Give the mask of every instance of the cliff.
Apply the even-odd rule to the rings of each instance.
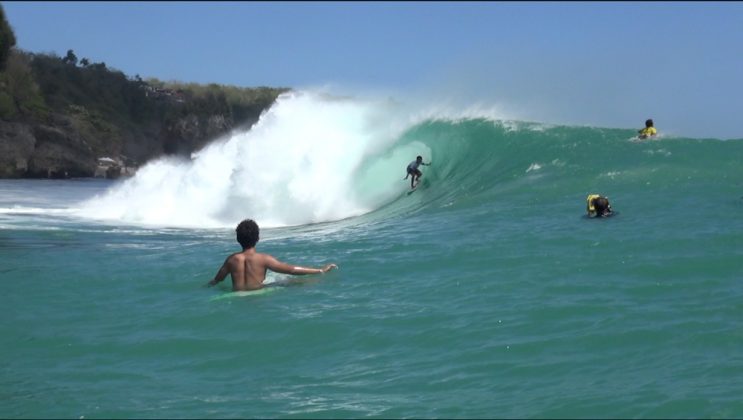
[[[233,86],[188,84],[130,77],[101,63],[91,63],[87,58],[78,61],[72,50],[64,57],[11,50],[4,69],[0,73],[0,178],[43,178],[90,177],[97,175],[116,176],[122,172],[108,166],[102,173],[100,157],[111,158],[114,167],[135,167],[163,155],[189,155],[211,141],[239,127],[248,127],[258,121],[260,116],[286,88],[242,88]]]

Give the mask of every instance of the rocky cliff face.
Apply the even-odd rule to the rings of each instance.
[[[229,132],[234,126],[233,122],[230,118],[223,115],[212,115],[199,117],[199,116],[192,114],[180,118],[166,127],[162,135],[164,153],[190,155],[190,153],[199,149],[206,145],[209,141],[213,140]]]
[[[179,155],[188,157],[211,141],[228,134],[233,129],[252,125],[286,88],[246,88],[231,86],[167,83],[152,79],[145,81],[138,76],[131,78],[117,70],[106,67],[104,63],[78,64],[71,50],[65,58],[44,54],[36,54],[13,50],[5,69],[0,69],[0,177],[50,178],[89,177],[98,174],[130,173],[132,169],[162,155]]]
[[[95,155],[89,145],[84,142],[74,130],[44,125],[33,126],[20,123],[9,123],[0,121],[0,177],[9,178],[25,177],[36,178],[42,177],[48,178],[84,177],[93,175],[96,164]]]
[[[219,114],[204,116],[191,114],[181,117],[167,125],[147,127],[143,129],[129,130],[109,124],[93,125],[73,116],[57,115],[47,124],[0,121],[0,178],[56,178],[91,177],[100,172],[97,159],[104,156],[128,162],[127,166],[136,166],[164,154],[177,154],[188,156],[211,141],[227,134],[236,126],[229,116]],[[254,116],[238,123],[242,126],[252,124],[259,118]]]
[[[138,75],[131,77],[120,71],[84,58],[79,60],[70,48],[64,58],[53,54],[27,52],[13,47],[14,38],[0,6],[0,127],[0,178],[50,178],[89,177],[101,174],[128,174],[139,165],[163,155],[175,154],[187,156],[237,127],[251,126],[286,88],[257,87],[249,88],[225,85],[165,82],[152,78],[144,80]],[[3,43],[5,37],[13,42]]]
[[[0,120],[0,177],[6,178],[23,176],[27,172],[28,162],[35,148],[35,138],[30,127],[20,123],[7,123]]]
[[[26,177],[44,177],[59,178],[92,176],[95,164],[95,156],[90,146],[73,130],[47,126],[38,126],[33,128],[33,135],[35,140],[33,153],[29,157]]]

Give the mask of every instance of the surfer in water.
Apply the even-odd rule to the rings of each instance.
[[[255,247],[259,239],[259,228],[256,222],[250,219],[245,219],[236,226],[236,238],[244,250],[228,256],[212,280],[207,283],[207,287],[213,286],[225,279],[227,274],[231,275],[233,291],[241,291],[262,289],[267,270],[271,270],[278,273],[296,275],[323,274],[337,267],[337,264],[327,264],[321,268],[311,268],[292,265],[280,261],[268,254],[257,253]]]
[[[414,189],[417,185],[419,179],[422,175],[421,171],[417,168],[421,165],[430,166],[431,162],[427,163],[423,163],[423,159],[421,156],[417,156],[416,160],[410,163],[407,167],[407,173],[404,179],[405,180],[411,175],[413,175],[411,179],[411,189]]]
[[[638,137],[641,139],[645,139],[649,137],[654,137],[657,133],[657,131],[655,127],[654,128],[654,123],[652,119],[648,119],[645,123],[645,128],[638,131],[639,135]]]
[[[592,194],[587,197],[587,209],[588,217],[592,218],[599,217],[610,217],[613,213],[608,198],[597,194]]]

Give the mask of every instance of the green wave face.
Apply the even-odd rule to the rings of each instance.
[[[549,126],[531,123],[469,119],[456,121],[436,120],[426,121],[411,128],[403,134],[393,147],[377,156],[361,169],[359,181],[356,186],[359,195],[375,196],[387,185],[394,183],[396,194],[375,212],[377,217],[429,208],[436,208],[448,203],[458,206],[476,205],[486,202],[498,203],[532,199],[553,201],[568,197],[573,200],[594,193],[608,195],[644,191],[688,190],[696,185],[742,179],[743,171],[740,161],[743,156],[743,142],[737,140],[695,139],[662,137],[651,140],[637,140],[634,130],[562,126]],[[410,181],[402,181],[407,163],[419,154],[434,164],[421,167],[424,181],[415,194],[406,194]]]
[[[455,112],[437,110],[436,118],[419,118],[421,110],[349,99],[333,99],[300,93],[281,97],[253,128],[213,143],[193,155],[190,160],[160,159],[140,168],[136,176],[112,188],[104,195],[82,204],[78,215],[88,218],[143,225],[204,228],[229,227],[246,217],[260,220],[264,227],[290,227],[353,220],[366,221],[394,215],[489,205],[493,206],[522,205],[525,211],[535,211],[534,206],[551,206],[565,202],[579,202],[592,193],[618,197],[636,195],[632,201],[652,201],[658,191],[686,194],[730,184],[741,177],[741,140],[692,139],[664,136],[662,126],[656,139],[638,141],[635,130],[553,125],[498,119],[489,113],[474,111],[467,117],[454,117]],[[405,168],[418,154],[433,165],[420,167],[424,175],[420,187],[411,195]]]

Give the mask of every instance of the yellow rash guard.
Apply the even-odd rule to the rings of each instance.
[[[594,200],[601,196],[598,194],[592,194],[587,196],[587,212],[590,214],[595,214],[595,209],[593,203]]]

